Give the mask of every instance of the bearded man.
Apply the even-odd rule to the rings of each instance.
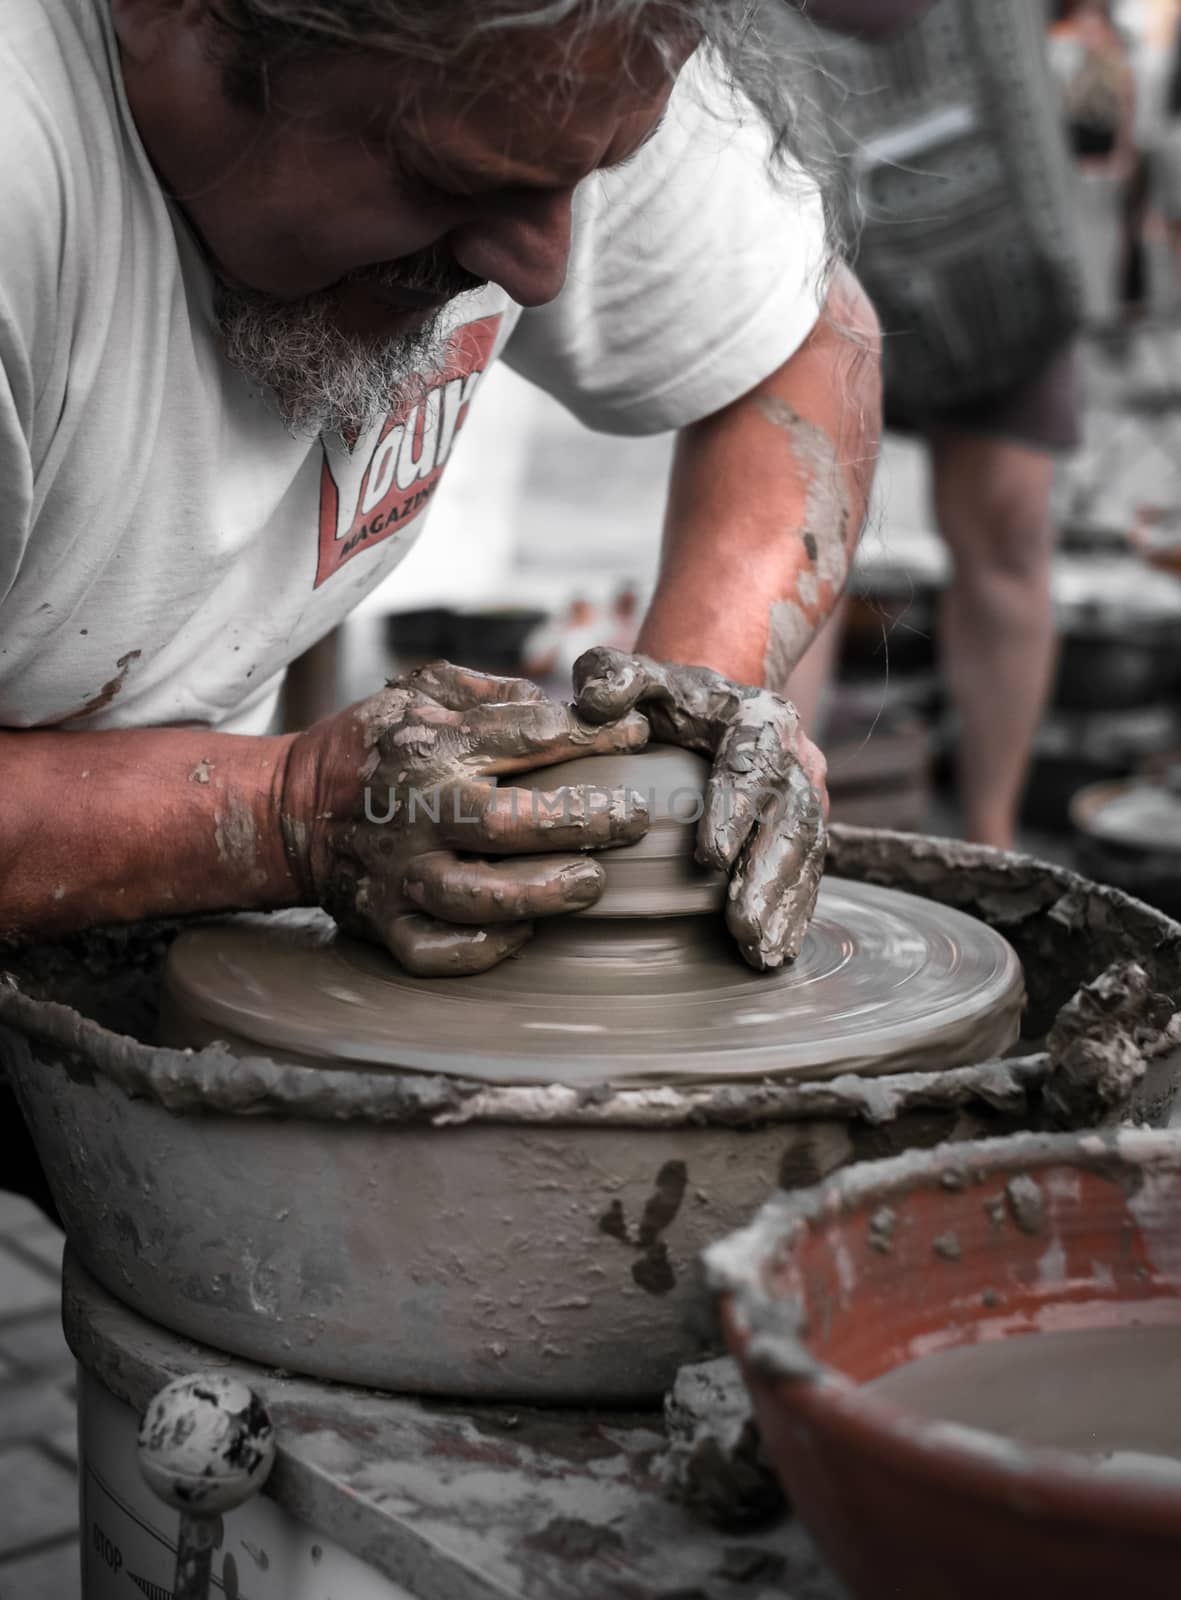
[[[521,946],[537,917],[590,905],[604,881],[591,849],[630,841],[646,826],[642,806],[575,809],[554,826],[499,778],[581,752],[638,748],[653,733],[707,752],[716,763],[698,853],[733,874],[729,924],[746,959],[766,969],[793,957],[812,906],[823,846],[822,763],[779,691],[841,590],[862,521],[878,436],[877,327],[855,280],[832,259],[816,186],[791,159],[792,107],[738,0],[7,0],[0,43],[0,470],[5,488],[0,539],[0,942],[52,938],[91,925],[181,913],[322,904],[419,974],[483,971]],[[532,686],[438,666],[298,735],[270,732],[283,670],[387,577],[416,539],[483,374],[501,356],[596,427],[629,432],[679,428],[660,581],[634,658],[594,651],[579,664],[574,708],[546,702]],[[365,788],[380,777],[444,788],[458,805],[384,826],[366,815]]]

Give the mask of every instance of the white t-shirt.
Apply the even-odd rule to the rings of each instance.
[[[752,112],[715,114],[685,80],[659,133],[624,170],[590,178],[578,192],[568,285],[552,305],[524,313],[493,285],[453,306],[449,368],[420,405],[374,430],[349,453],[338,440],[293,439],[265,400],[221,359],[212,320],[211,279],[185,222],[161,191],[127,108],[107,0],[4,0],[0,64],[0,726],[122,727],[190,722],[249,732],[266,727],[286,664],[336,626],[398,564],[424,529],[427,508],[482,375],[499,355],[597,429],[638,433],[679,427],[728,404],[789,358],[814,324],[823,287],[819,200],[802,178],[776,189],[765,171],[766,139]]]

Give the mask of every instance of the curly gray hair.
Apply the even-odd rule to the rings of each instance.
[[[781,41],[761,25],[764,13],[783,12],[787,0],[706,0],[211,0],[211,12],[228,39],[238,43],[232,77],[239,90],[249,96],[262,68],[285,53],[310,48],[378,50],[444,66],[507,33],[571,26],[571,42],[602,24],[623,24],[636,38],[660,46],[693,30],[731,84],[747,95],[771,133],[773,162],[780,166],[794,159],[814,171],[824,164],[826,140],[809,98],[794,91],[799,85]]]
[[[441,63],[468,49],[478,36],[513,30],[549,29],[573,22],[586,29],[607,23],[631,24],[639,33],[657,37],[689,25],[705,29],[720,12],[749,16],[758,8],[754,0],[217,0],[213,10],[238,33],[276,40],[301,40],[390,50]]]

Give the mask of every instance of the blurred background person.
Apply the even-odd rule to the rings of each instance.
[[[1061,87],[1063,108],[1073,153],[1081,161],[1109,167],[1112,163],[1127,169],[1133,153],[1136,87],[1127,38],[1114,22],[1110,0],[1057,0],[1049,33],[1049,57],[1052,70]]]
[[[1156,147],[1154,167],[1154,197],[1162,215],[1177,275],[1177,283],[1181,285],[1181,17],[1174,29],[1174,38],[1167,76],[1164,103],[1165,116]]]
[[[824,52],[835,145],[853,171],[852,222],[861,239],[856,263],[884,325],[887,426],[923,437],[930,450],[935,518],[952,560],[951,580],[941,600],[938,632],[945,676],[959,721],[958,776],[962,832],[973,841],[1011,848],[1032,744],[1052,684],[1056,635],[1050,582],[1055,533],[1049,506],[1057,456],[1078,443],[1080,399],[1074,339],[1083,309],[1081,267],[1072,218],[1069,165],[1045,50],[1044,16],[1029,0],[939,0],[925,17],[887,45],[833,45]],[[840,646],[839,616],[818,639],[792,678],[791,695],[811,729]],[[808,15],[819,25],[827,21],[825,0],[814,0]]]
[[[1128,280],[1134,269],[1133,237],[1146,195],[1143,155],[1136,147],[1137,90],[1129,40],[1113,20],[1110,0],[1056,0],[1048,45],[1049,62],[1058,91],[1064,125],[1077,168],[1076,212],[1083,242],[1087,322],[1107,330],[1116,328],[1129,291],[1138,287]]]

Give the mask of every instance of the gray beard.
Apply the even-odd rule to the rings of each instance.
[[[296,436],[337,435],[350,442],[390,414],[409,409],[438,376],[445,361],[446,345],[440,338],[441,312],[416,329],[384,340],[361,341],[342,333],[332,320],[332,291],[287,304],[219,282],[214,303],[224,356],[252,385],[268,391],[287,428]]]

